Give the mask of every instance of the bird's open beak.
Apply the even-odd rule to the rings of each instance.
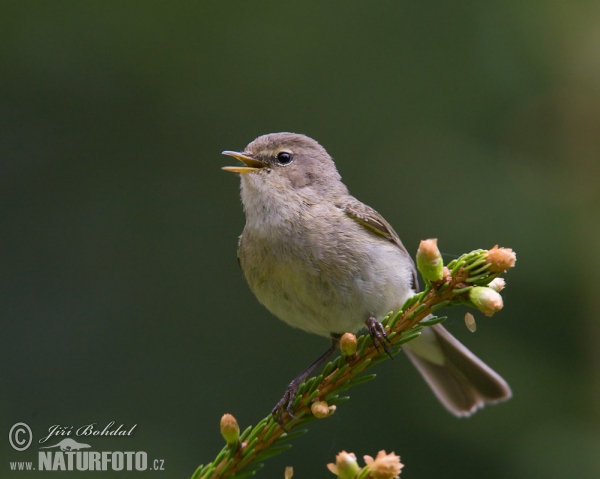
[[[264,162],[255,159],[242,153],[233,151],[223,151],[222,154],[234,157],[235,158],[245,164],[247,166],[242,166],[236,167],[230,166],[222,167],[223,170],[236,173],[247,173],[256,171],[267,166]]]

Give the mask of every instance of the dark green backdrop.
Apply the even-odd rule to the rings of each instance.
[[[600,474],[599,318],[596,299],[600,277],[600,101],[599,10],[596,2],[517,1],[501,2],[150,2],[54,2],[3,1],[0,16],[0,383],[0,477],[42,477],[42,473],[9,472],[9,461],[35,460],[40,440],[52,425],[78,426],[87,423],[138,425],[131,438],[88,438],[95,449],[148,451],[149,458],[165,459],[165,471],[154,476],[184,479],[222,447],[217,423],[224,412],[232,412],[244,427],[266,416],[288,382],[328,345],[325,340],[288,328],[259,305],[248,289],[236,262],[236,241],[244,223],[236,177],[219,169],[232,161],[219,154],[224,149],[241,149],[259,134],[278,131],[302,132],[317,139],[330,151],[352,193],[381,212],[392,223],[413,255],[420,239],[437,236],[442,251],[451,255],[498,244],[516,249],[518,267],[507,275],[504,310],[490,319],[479,314],[477,334],[466,331],[461,310],[452,311],[447,326],[512,383],[514,399],[461,421],[444,412],[405,358],[380,365],[378,380],[351,392],[352,399],[329,420],[315,423],[288,453],[268,462],[261,477],[282,478],[285,465],[294,465],[296,478],[334,477],[324,468],[341,449],[374,456],[380,448],[397,452],[406,465],[402,478],[597,478]],[[6,438],[11,425],[23,421],[33,429],[35,443],[26,452],[14,452]],[[95,473],[99,477],[143,477],[144,473]],[[84,477],[85,473],[55,473],[52,477]]]

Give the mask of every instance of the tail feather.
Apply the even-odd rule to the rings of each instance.
[[[512,394],[507,382],[484,363],[453,336],[441,325],[436,325],[423,329],[423,336],[408,344],[404,348],[406,354],[425,379],[442,404],[452,413],[457,416],[469,416],[486,404],[499,402],[510,398]]]

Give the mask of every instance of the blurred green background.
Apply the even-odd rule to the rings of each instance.
[[[222,413],[233,412],[243,428],[265,417],[290,380],[327,347],[327,340],[292,329],[271,316],[252,296],[236,263],[236,242],[244,224],[236,177],[219,169],[232,161],[219,153],[226,149],[240,149],[260,134],[278,131],[306,133],[328,148],[352,193],[385,215],[413,255],[420,239],[435,236],[447,257],[498,243],[518,252],[517,268],[508,273],[504,310],[490,319],[479,315],[476,335],[465,330],[462,310],[452,310],[446,326],[509,381],[515,398],[460,421],[445,412],[403,356],[378,368],[378,380],[350,391],[352,399],[330,419],[313,424],[291,451],[267,462],[261,477],[282,478],[285,466],[294,466],[296,478],[334,477],[324,468],[341,449],[374,456],[380,448],[398,453],[406,465],[402,478],[600,478],[600,318],[597,301],[600,278],[600,10],[598,2],[520,1],[500,2],[113,2],[3,2],[0,18],[0,382],[0,429],[5,438],[13,423],[25,421],[34,431],[34,444],[27,452],[15,452],[5,439],[0,451],[1,477],[40,477],[40,473],[10,473],[8,461],[36,460],[37,442],[52,425],[138,424],[131,438],[78,438],[101,450],[141,450],[166,462],[160,477],[189,477],[198,464],[211,460],[222,446],[218,425]],[[95,473],[103,477],[139,477],[141,473]],[[54,477],[82,477],[76,473],[54,473]]]

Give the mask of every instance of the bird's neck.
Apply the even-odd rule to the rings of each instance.
[[[282,188],[273,186],[261,181],[243,181],[241,185],[241,197],[246,217],[246,229],[262,236],[271,236],[276,230],[292,228],[302,221],[302,212],[307,206],[307,200],[302,195],[295,191],[286,190]]]

